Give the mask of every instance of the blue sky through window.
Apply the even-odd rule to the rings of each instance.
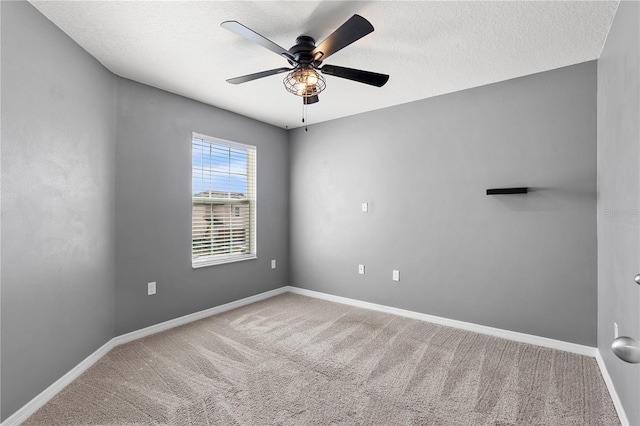
[[[247,194],[247,151],[242,149],[230,147],[194,138],[192,142],[192,191],[193,195],[208,191],[238,193]]]

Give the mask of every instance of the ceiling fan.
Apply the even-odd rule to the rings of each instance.
[[[285,87],[289,92],[302,97],[304,105],[312,104],[319,101],[318,94],[324,90],[326,86],[325,78],[318,71],[325,74],[379,87],[383,86],[389,80],[389,75],[331,65],[322,65],[323,61],[333,54],[375,30],[369,21],[359,15],[355,14],[316,47],[314,38],[302,35],[296,39],[296,45],[287,50],[252,30],[236,21],[226,21],[221,24],[222,27],[285,58],[293,68],[283,67],[229,79],[225,81],[232,84],[239,84],[281,73],[288,72],[284,80]]]

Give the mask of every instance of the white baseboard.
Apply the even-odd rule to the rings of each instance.
[[[63,376],[43,391],[21,408],[3,422],[1,426],[15,426],[19,425],[30,417],[34,413],[43,406],[65,387],[93,365],[113,348],[113,339],[106,343],[78,364]]]
[[[217,314],[244,306],[288,292],[289,286],[285,286],[279,288],[252,296],[215,307],[180,317],[138,330],[122,335],[118,336],[113,339],[115,346],[135,340],[195,321]]]
[[[609,374],[604,361],[599,350],[600,349],[596,349],[596,360],[610,395],[619,418],[622,426],[629,426],[629,421],[621,401],[617,393],[612,380]]]
[[[49,401],[58,393],[89,368],[116,346],[144,337],[214,315],[279,295],[288,291],[289,287],[286,286],[215,307],[177,318],[132,332],[122,335],[113,338],[85,359],[4,421],[1,426],[17,426],[26,420]]]
[[[592,347],[558,340],[522,333],[466,322],[430,315],[377,304],[347,298],[295,287],[288,286],[287,290],[292,293],[298,294],[357,307],[373,310],[405,317],[456,328],[515,341],[559,350],[592,357],[596,357],[596,348]]]

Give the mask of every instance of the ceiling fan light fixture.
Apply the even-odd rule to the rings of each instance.
[[[319,74],[312,66],[300,66],[287,74],[283,81],[284,85],[287,90],[295,95],[303,97],[309,97],[316,96],[326,88],[326,83],[324,77]]]

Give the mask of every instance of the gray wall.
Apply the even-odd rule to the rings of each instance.
[[[290,132],[291,196],[291,285],[430,314],[592,346],[596,346],[596,62],[591,62],[311,126]],[[487,187],[531,186],[535,190],[527,195],[485,196]],[[400,282],[391,281],[392,269],[400,269]],[[357,264],[366,264],[366,276],[358,275]],[[370,213],[361,213],[361,202],[369,202]]]
[[[256,294],[288,284],[288,159],[287,138],[285,130],[121,78],[118,89],[118,116],[116,158],[116,334],[121,334],[173,318]],[[191,136],[193,131],[215,137],[257,146],[257,259],[196,269],[191,268]],[[147,283],[151,281],[157,281],[157,295],[147,297]],[[278,260],[276,271],[270,269],[270,259]]]
[[[2,245],[1,356],[2,420],[14,412],[111,338],[114,328],[114,165],[115,77],[26,2],[1,2],[2,100],[2,173]]]
[[[640,206],[640,122],[640,3],[621,2],[598,64],[598,336],[598,347],[631,424],[640,426],[640,365],[627,364],[615,357],[610,348],[614,337],[613,322],[618,322],[620,334],[640,338],[640,287],[634,283],[633,278],[640,270],[640,220],[638,213]]]
[[[288,284],[288,155],[286,134],[284,130],[114,76],[27,2],[1,2],[2,56],[2,318],[2,421],[114,336]],[[258,259],[192,270],[190,258],[191,180],[191,131],[258,146]],[[157,281],[157,296],[145,295],[148,281]],[[270,259],[278,259],[278,269],[270,270]]]

